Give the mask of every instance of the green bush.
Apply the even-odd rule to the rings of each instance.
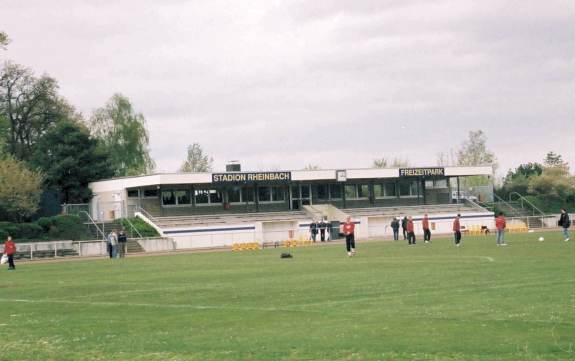
[[[59,215],[52,217],[42,217],[35,222],[25,223],[0,222],[0,235],[1,239],[5,239],[8,235],[12,235],[15,241],[36,241],[59,240],[76,240],[90,238],[87,233],[87,229],[78,216],[72,215]]]
[[[137,218],[130,218],[129,220],[131,223],[138,231],[143,237],[158,237],[159,235],[157,231],[151,226],[147,223],[141,219],[136,217]],[[128,234],[133,234],[132,229],[126,220],[122,220],[123,229],[124,228]],[[138,236],[135,233],[134,236]]]

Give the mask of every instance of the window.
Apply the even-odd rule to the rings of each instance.
[[[222,203],[223,199],[222,198],[222,193],[216,190],[210,190],[209,192],[209,196],[210,204]]]
[[[342,199],[342,195],[343,193],[342,189],[342,185],[338,184],[336,185],[331,185],[329,186],[330,194],[330,199]]]
[[[246,187],[242,189],[242,201],[245,202],[254,202],[254,188],[252,187]]]
[[[143,192],[144,198],[157,198],[159,193],[158,189],[144,189]]]
[[[356,198],[357,196],[357,189],[356,185],[345,185],[345,195],[347,199]]]
[[[189,192],[186,190],[176,190],[178,191],[174,191],[176,199],[178,205],[190,204],[191,202],[190,195],[189,197]]]
[[[433,182],[435,183],[434,185],[436,189],[444,189],[448,188],[448,184],[447,179],[437,179]]]
[[[166,190],[162,192],[162,205],[166,205],[170,206],[175,205],[190,205],[191,201],[189,193],[187,190]]]
[[[259,187],[258,190],[258,201],[261,202],[267,202],[271,201],[271,196],[270,187]]]
[[[138,198],[139,196],[139,191],[138,189],[134,189],[132,190],[128,190],[127,193],[128,198]]]
[[[173,191],[162,191],[162,204],[165,205],[176,205],[176,199],[175,195]]]
[[[385,193],[384,192],[384,184],[375,184],[374,187],[374,196],[377,198],[383,198]]]
[[[228,202],[231,203],[240,203],[241,201],[241,188],[239,187],[235,187],[233,188],[228,190]]]
[[[418,182],[416,181],[411,181],[409,182],[400,182],[399,186],[400,196],[401,197],[417,197],[418,187]]]
[[[364,184],[365,185],[357,185],[358,194],[358,198],[368,198],[369,196],[369,186]]]
[[[389,182],[384,184],[384,196],[387,197],[397,197],[396,183],[392,182]]]
[[[318,185],[316,189],[317,189],[317,199],[320,200],[327,200],[329,197],[328,190],[329,186],[327,185]]]
[[[285,199],[285,195],[283,187],[272,187],[272,200],[275,201],[284,201]]]
[[[195,203],[198,204],[208,204],[209,202],[209,191],[207,190],[195,190]]]

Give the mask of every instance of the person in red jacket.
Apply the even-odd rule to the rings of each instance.
[[[343,232],[346,238],[346,246],[348,254],[350,257],[354,255],[355,255],[355,242],[354,235],[355,225],[353,221],[352,222],[351,217],[348,217],[346,222],[343,225]]]
[[[416,243],[416,239],[414,231],[414,226],[413,219],[410,215],[408,218],[407,225],[407,232],[408,244],[411,245],[415,245]]]
[[[504,240],[506,224],[506,220],[502,212],[498,212],[500,213],[496,219],[495,223],[497,231],[497,246],[506,246],[505,240]]]
[[[460,214],[457,214],[457,215],[453,222],[453,229],[455,241],[455,245],[458,247],[460,246],[461,238],[461,231],[460,218]]]
[[[7,256],[8,258],[9,270],[15,270],[15,268],[13,256],[16,251],[16,247],[14,242],[13,241],[11,236],[8,236],[7,239],[4,244],[4,252]]]
[[[427,243],[431,241],[431,233],[429,225],[429,221],[428,214],[424,214],[424,216],[422,220],[422,226],[424,234],[424,242]]]

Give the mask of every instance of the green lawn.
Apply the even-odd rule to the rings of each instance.
[[[437,240],[431,245],[408,246],[403,242],[358,243],[358,255],[350,259],[341,244],[296,249],[294,260],[279,259],[280,249],[238,253],[225,252],[130,258],[125,260],[97,260],[39,264],[19,263],[15,272],[0,270],[0,360],[367,360],[575,360],[575,242],[564,243],[558,232],[545,234],[546,242],[538,242],[539,233],[508,236],[509,246],[497,248],[493,237],[464,237],[462,247],[456,249],[449,238]]]

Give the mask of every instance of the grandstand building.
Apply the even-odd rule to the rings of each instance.
[[[259,172],[186,173],[160,174],[119,178],[90,183],[94,196],[90,204],[92,217],[101,221],[136,215],[153,225],[163,236],[172,237],[180,242],[195,242],[201,246],[218,246],[222,242],[213,239],[227,239],[225,234],[238,234],[236,238],[265,242],[292,237],[303,237],[310,221],[323,218],[331,222],[343,221],[345,217],[352,216],[358,225],[358,237],[365,237],[387,235],[391,232],[388,226],[394,216],[413,215],[416,220],[425,213],[429,213],[434,228],[439,232],[448,231],[440,226],[457,213],[463,213],[463,219],[476,224],[492,222],[493,214],[472,200],[492,200],[492,186],[481,188],[481,192],[469,197],[462,187],[466,177],[483,176],[491,180],[493,169],[489,166],[471,167],[432,167],[410,168],[311,170]],[[211,243],[205,243],[208,235]]]

